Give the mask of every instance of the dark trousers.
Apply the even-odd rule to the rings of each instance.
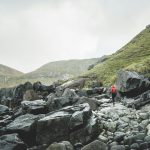
[[[115,102],[116,93],[112,93],[112,99],[113,104],[114,106]]]

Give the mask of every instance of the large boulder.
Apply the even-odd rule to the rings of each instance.
[[[27,146],[18,136],[18,134],[14,133],[15,134],[10,134],[4,135],[0,137],[0,149],[3,150],[27,150]]]
[[[147,91],[136,97],[131,99],[124,98],[123,101],[124,104],[128,107],[130,107],[138,109],[143,106],[149,103],[150,103],[150,90]]]
[[[63,107],[67,106],[72,105],[76,102],[78,101],[79,97],[75,92],[74,90],[67,88],[66,88],[60,97],[56,96],[58,95],[56,94],[51,93],[47,98],[48,98],[47,103],[47,105],[49,109],[49,111],[52,111],[60,109]]]
[[[18,133],[23,140],[29,145],[33,145],[35,144],[36,130],[36,121],[41,118],[45,116],[43,115],[37,115],[28,114],[20,116],[17,118],[12,122],[6,126],[6,131],[9,133]]]
[[[77,79],[73,79],[75,80],[68,81],[61,85],[63,88],[83,88],[85,83],[85,79],[83,78],[79,78]]]
[[[150,89],[150,81],[146,78],[144,78],[144,76],[137,74],[139,73],[128,71],[124,71],[122,70],[118,72],[118,75],[116,83],[117,89],[120,92],[124,95],[129,97],[133,97],[138,95],[147,90]]]
[[[56,141],[59,141],[57,142],[64,140],[71,141],[71,143],[78,143],[76,142],[86,143],[93,139],[94,138],[98,135],[98,127],[97,120],[92,116],[92,112],[88,104],[86,102],[85,104],[81,104],[76,106],[69,106],[54,112],[49,113],[46,117],[39,120],[38,119],[37,126],[37,137],[36,139],[38,144],[50,144]]]
[[[33,101],[22,101],[21,104],[22,110],[26,113],[30,113],[35,115],[40,114],[44,114],[48,113],[48,110],[46,106],[46,102],[42,100],[37,100]]]

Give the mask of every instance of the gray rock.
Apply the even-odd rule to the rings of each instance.
[[[0,116],[3,115],[5,115],[9,113],[9,108],[7,106],[1,105],[0,106]]]
[[[97,99],[93,98],[82,97],[80,98],[79,99],[75,104],[77,105],[78,104],[88,103],[90,106],[92,110],[97,110],[99,105],[99,101]]]
[[[129,147],[132,149],[140,150],[139,149],[140,147],[138,143],[134,143]]]
[[[45,116],[43,115],[39,115],[25,114],[27,115],[23,115],[17,118],[12,122],[6,126],[6,130],[11,133],[18,133],[23,140],[28,144],[30,145],[34,145],[35,143],[35,139],[36,133],[35,128],[36,130],[36,121],[41,118]]]
[[[72,80],[65,83],[61,85],[63,88],[83,88],[85,83],[85,79],[84,78],[80,78],[78,79]]]
[[[146,128],[147,130],[147,135],[150,135],[150,124],[148,124]]]
[[[88,104],[80,104],[80,105],[64,107],[64,108],[54,112],[49,113],[45,118],[38,120],[37,125],[37,135],[36,140],[37,138],[37,143],[42,144],[49,144],[56,141],[68,140],[72,143],[74,143],[74,144],[79,142],[84,143],[89,142],[94,136],[98,135],[98,126],[97,121],[93,116],[92,118],[92,113],[90,108]]]
[[[13,134],[9,134],[1,136],[0,137],[0,149],[3,150],[27,150],[27,145],[17,136],[19,135],[15,133]]]
[[[39,97],[37,93],[32,89],[30,90],[28,90],[24,93],[23,98],[24,101],[31,101],[39,99]]]
[[[144,139],[145,142],[150,142],[150,134],[148,137],[147,135]]]
[[[144,140],[145,136],[146,136],[145,133],[139,133],[135,136],[135,140]]]
[[[146,150],[150,147],[149,146],[147,142],[144,142],[140,144],[140,150],[145,150],[146,148]]]
[[[127,135],[123,132],[115,132],[114,135],[115,135],[114,138],[115,141],[120,142],[124,140],[124,136]]]
[[[58,143],[56,142],[51,144],[46,150],[73,150],[73,147],[70,142],[66,141],[63,141]]]
[[[129,137],[125,137],[124,140],[124,144],[126,145],[130,145],[134,143],[135,141],[135,136],[127,136]]]
[[[37,100],[33,101],[25,101],[21,102],[21,104],[22,110],[26,112],[26,113],[30,113],[35,115],[39,114],[43,114],[48,113],[48,110],[46,106],[46,102],[42,100]]]
[[[124,95],[131,96],[136,96],[143,91],[143,92],[149,89],[150,85],[150,81],[137,73],[136,72],[126,71],[125,71],[122,70],[118,72],[118,74],[116,84],[118,91],[122,92]]]
[[[108,148],[106,144],[100,141],[96,140],[92,142],[80,149],[83,150],[108,150]]]

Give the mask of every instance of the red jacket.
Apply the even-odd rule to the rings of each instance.
[[[117,91],[115,86],[112,86],[111,89],[111,93],[116,93]]]

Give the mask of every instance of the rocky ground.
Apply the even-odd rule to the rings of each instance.
[[[109,90],[103,87],[95,87],[87,89],[74,89],[73,82],[66,83],[65,85],[57,85],[45,86],[38,82],[34,84],[26,83],[14,88],[0,90],[0,149],[5,150],[146,150],[150,149],[150,103],[150,94],[149,87],[144,89],[143,84],[139,83],[140,84],[135,86],[135,81],[128,86],[128,91],[131,96],[132,90],[137,91],[137,95],[131,98],[127,97],[128,93],[121,92],[122,96],[116,99],[115,105],[113,106],[108,92]],[[138,93],[140,87],[139,85],[142,85],[142,92]],[[142,78],[141,82],[143,82]]]

